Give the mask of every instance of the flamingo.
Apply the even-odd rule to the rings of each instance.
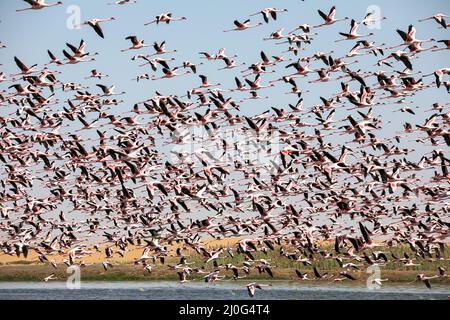
[[[207,76],[203,75],[199,75],[199,77],[200,77],[202,81],[202,86],[201,84],[200,88],[206,88],[215,86],[219,86],[222,84],[220,83],[213,84],[209,82]]]
[[[122,5],[131,4],[135,4],[138,2],[134,0],[119,0],[113,3],[108,3],[108,5]]]
[[[175,72],[178,68],[171,69],[163,68],[162,70],[164,74],[164,76],[160,77],[152,77],[152,80],[158,80],[162,79],[171,78],[184,75],[191,73],[191,71],[187,70],[186,72],[179,74]]]
[[[91,26],[98,35],[102,38],[104,38],[104,34],[102,29],[100,25],[100,23],[112,21],[113,21],[117,20],[113,17],[109,17],[111,18],[101,19],[96,19],[98,18],[88,20],[84,22],[82,22],[80,26],[83,25],[87,25]]]
[[[46,283],[47,282],[51,280],[56,280],[57,278],[53,272],[52,274],[51,274],[43,279]]]
[[[23,9],[17,9],[16,12],[21,12],[31,10],[38,10],[51,7],[62,5],[63,3],[60,1],[54,3],[48,4],[44,1],[46,0],[22,0],[28,3],[31,7]]]
[[[380,66],[384,64],[389,66],[391,67],[393,66],[386,62],[387,59],[393,58],[398,61],[401,61],[405,66],[408,70],[412,70],[413,67],[412,66],[411,60],[408,56],[407,52],[406,52],[398,50],[393,52],[385,58],[378,61],[377,64],[377,65],[381,65]]]
[[[229,57],[225,57],[221,59],[225,62],[226,66],[222,68],[218,69],[220,70],[231,69],[241,66],[246,64],[244,63],[236,64],[236,62],[235,61],[228,58]]]
[[[330,78],[329,73],[326,69],[321,68],[323,69],[317,70],[319,77],[320,78],[310,81],[308,82],[310,83],[323,82],[327,82],[331,80],[331,76]]]
[[[196,74],[197,70],[197,64],[195,64],[189,61],[184,61],[182,67],[183,68],[190,68],[193,73]],[[203,65],[203,63],[199,63],[198,65]]]
[[[108,261],[104,261],[103,260],[102,265],[105,271],[109,270],[108,269],[113,267],[113,265]]]
[[[432,16],[420,19],[417,21],[421,22],[433,19],[434,20],[444,28],[447,29],[447,24],[444,18],[449,18],[450,16],[442,13],[438,13]]]
[[[268,85],[264,86],[260,84],[261,81],[260,74],[257,74],[254,81],[249,81],[251,80],[245,79],[245,80],[250,87],[250,89],[254,91],[275,86],[273,83]]]
[[[262,60],[262,64],[265,66],[269,66],[274,65],[280,62],[287,61],[291,61],[291,59],[286,60],[284,57],[280,56],[273,56],[271,57],[275,60],[270,60],[267,56],[264,51],[260,51],[260,56]]]
[[[102,79],[104,77],[109,77],[109,75],[105,74],[103,74],[99,72],[95,69],[93,69],[92,71],[91,69],[91,74],[90,76],[85,78],[86,80],[89,79],[95,78]]]
[[[376,20],[377,18],[380,23],[383,20],[388,19],[385,17],[379,17],[381,18],[374,17],[375,13],[373,10],[372,12],[368,12],[361,22],[360,23],[368,27],[369,27],[376,22]]]
[[[13,77],[19,75],[27,75],[38,72],[36,69],[37,65],[38,64],[33,65],[30,67],[29,67],[26,65],[19,59],[15,56],[14,59],[15,62],[21,71],[20,73],[11,76]]]
[[[131,50],[136,50],[141,49],[146,47],[150,47],[150,45],[146,45],[144,44],[144,40],[140,40],[135,36],[129,36],[125,38],[125,40],[129,40],[132,42],[132,46],[130,48],[121,50],[123,52],[125,52]]]
[[[255,295],[256,289],[262,289],[264,287],[268,287],[272,285],[270,284],[264,284],[254,283],[250,283],[246,285],[248,295],[251,297],[253,297]]]
[[[225,30],[222,32],[240,31],[242,31],[250,28],[254,28],[262,25],[262,23],[258,23],[254,25],[250,25],[250,19],[243,21],[242,23],[237,20],[234,20],[234,23],[236,27],[232,29]]]
[[[65,50],[63,50],[63,53],[66,58],[67,58],[67,62],[62,64],[76,64],[84,62],[90,62],[95,61],[95,58],[91,58],[87,60],[86,60],[82,58],[88,55],[86,54],[82,56],[77,56],[76,54],[72,55],[71,55]]]
[[[434,38],[430,38],[425,40],[420,40],[416,39],[416,29],[413,25],[409,25],[408,29],[408,33],[398,29],[396,30],[397,32],[401,37],[404,41],[404,42],[398,45],[392,46],[387,49],[391,49],[396,48],[403,45],[409,45],[416,42],[422,42],[422,43],[435,41],[435,39]]]
[[[438,48],[437,44],[428,48],[424,48],[420,45],[423,43],[419,42],[414,42],[408,46],[408,48],[413,55],[414,55],[418,53],[427,51],[432,50]]]
[[[285,38],[287,36],[282,35],[284,28],[281,28],[272,33],[271,34],[268,38],[264,38],[263,40],[277,40]]]
[[[164,67],[168,69],[170,69],[170,68],[167,62],[176,60],[174,59],[176,58],[170,58],[166,59],[158,57],[151,59],[148,58],[148,57],[141,55],[136,55],[136,56],[132,58],[132,60],[136,60],[136,59],[140,58],[146,61],[146,63],[140,65],[140,67],[147,66],[145,65],[150,65],[153,71],[157,71],[157,64],[159,64]]]
[[[172,53],[176,53],[177,51],[178,50],[166,51],[165,46],[165,41],[164,41],[159,44],[156,42],[153,43],[153,47],[156,52],[156,53],[148,57],[159,55]]]
[[[213,55],[207,52],[199,52],[199,55],[200,53],[203,57],[202,58],[209,60],[214,60],[216,59],[215,55]]]
[[[69,43],[66,43],[66,46],[71,49],[71,50],[74,54],[75,57],[80,58],[87,56],[96,56],[99,54],[97,53],[92,53],[94,54],[86,53],[86,44],[84,40],[82,39],[80,42],[79,46],[77,47],[74,46]]]
[[[422,281],[425,285],[427,288],[431,290],[431,284],[429,280],[433,279],[438,277],[439,276],[434,276],[428,277],[423,274],[418,274],[416,278],[416,281]]]
[[[379,46],[375,46],[374,42],[369,42],[366,40],[359,40],[346,56],[347,57],[351,57],[361,55],[366,55],[371,53],[377,56],[379,52],[379,54],[384,55],[384,51],[382,48],[383,44]],[[359,48],[366,49],[367,51],[363,53],[358,51]]]
[[[226,49],[225,48],[221,48],[215,56],[215,58],[216,60],[226,58],[236,58],[237,56],[238,55],[228,56],[226,55],[225,52]]]
[[[255,91],[250,91],[250,97],[245,98],[242,100],[238,102],[241,103],[247,100],[254,100],[262,99],[266,99],[270,98],[267,96],[263,96],[257,95],[259,94]]]
[[[436,42],[441,43],[442,43],[447,47],[443,48],[440,48],[432,50],[433,52],[445,50],[450,50],[450,40],[439,40]]]
[[[160,22],[168,24],[172,21],[180,21],[187,20],[187,18],[186,17],[174,18],[172,17],[172,13],[170,12],[166,12],[168,13],[163,13],[157,16],[156,16],[155,20],[152,21],[144,24],[144,26],[147,26],[154,23],[159,24]]]
[[[115,93],[114,94],[114,90],[115,86],[108,87],[104,85],[99,84],[95,85],[100,88],[103,92],[103,94],[102,96],[122,95],[126,93],[127,92]]]
[[[138,82],[142,80],[150,80],[150,76],[146,73],[141,75],[140,75],[133,79],[131,79],[132,81],[136,80],[136,82]]]
[[[262,14],[263,18],[266,23],[269,23],[269,17],[272,17],[273,20],[277,20],[277,13],[286,12],[288,12],[288,9],[279,9],[273,8],[269,7],[271,8],[265,8],[258,12],[250,15],[251,16],[255,16],[261,14]]]
[[[266,65],[263,63],[265,62],[257,62],[259,63],[254,63],[248,68],[242,71],[241,72],[241,73],[245,73],[247,71],[251,70],[253,71],[249,73],[244,75],[244,77],[246,77],[252,74],[256,74],[256,75],[264,73],[271,73],[275,72],[275,70],[269,71],[266,70]]]
[[[45,65],[46,66],[53,64],[60,65],[63,63],[49,50],[47,50],[47,52],[51,60],[50,62]]]
[[[28,96],[31,94],[38,93],[38,89],[34,88],[30,85],[25,85],[27,86],[23,87],[19,84],[15,84],[8,87],[8,89],[15,88],[17,92],[13,95]]]
[[[299,25],[294,29],[287,34],[291,34],[298,30],[302,30],[305,33],[310,33],[310,31],[312,27],[308,24],[303,24]]]
[[[439,88],[443,80],[443,77],[446,73],[446,75],[450,75],[450,68],[443,68],[435,70],[433,73],[426,75],[422,76],[425,77],[433,75],[434,75],[437,88]]]
[[[317,28],[322,26],[331,25],[337,22],[347,20],[350,18],[346,17],[339,19],[335,19],[336,12],[336,8],[334,5],[330,10],[327,16],[324,12],[323,12],[320,10],[318,10],[319,15],[321,16],[324,21],[324,23],[314,26],[314,28]]]
[[[297,61],[297,62],[289,64],[284,68],[286,68],[293,67],[296,71],[297,72],[289,76],[299,75],[304,76],[305,76],[310,73],[321,71],[319,70],[312,70],[309,68],[309,64],[306,64],[302,66],[300,63],[300,61]]]
[[[346,40],[352,40],[363,37],[367,37],[373,35],[373,33],[372,32],[365,35],[361,35],[357,33],[358,24],[357,23],[353,18],[351,21],[351,27],[349,33],[344,33],[340,32],[338,33],[346,38],[342,39],[335,40],[335,42],[338,42]]]

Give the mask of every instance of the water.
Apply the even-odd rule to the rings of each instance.
[[[34,283],[14,283],[10,282],[0,283],[0,300],[7,300],[11,299],[18,300],[32,299],[37,300],[106,300],[110,299],[143,300],[195,300],[199,299],[206,300],[236,300],[251,299],[247,294],[245,286],[246,282],[226,282],[211,284],[196,282],[181,284],[174,282],[161,282],[83,282],[80,290],[69,290],[64,282]],[[256,292],[255,299],[268,300],[274,299],[291,300],[319,300],[323,299],[338,300],[348,300],[361,299],[365,300],[434,299],[447,300],[450,295],[450,290],[449,286],[434,285],[431,291],[424,286],[410,285],[386,285],[377,290],[370,290],[362,286],[353,286],[293,283],[281,282],[272,282],[272,287],[266,287]]]

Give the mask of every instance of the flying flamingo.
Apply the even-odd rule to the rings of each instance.
[[[408,48],[412,54],[413,55],[417,54],[418,53],[427,51],[436,49],[439,47],[436,45],[432,46],[428,48],[424,48],[421,46],[422,42],[414,42],[408,46]]]
[[[144,40],[140,40],[135,36],[129,36],[124,39],[129,40],[132,42],[132,46],[130,48],[121,50],[123,52],[125,52],[131,50],[136,50],[147,47],[150,47],[150,45],[146,45],[144,44]]]
[[[20,68],[21,72],[11,76],[13,77],[19,75],[26,75],[34,73],[39,71],[36,70],[37,64],[34,65],[30,67],[26,66],[21,60],[16,57],[14,57],[14,60],[17,66]]]
[[[305,33],[309,33],[311,28],[311,26],[307,24],[303,24],[299,25],[294,29],[287,34],[291,34],[298,30],[302,30]]]
[[[387,19],[386,17],[379,17],[381,18],[374,17],[375,12],[373,10],[372,12],[368,12],[364,18],[360,23],[368,27],[369,27],[378,20],[379,23],[381,21]]]
[[[132,58],[132,60],[136,60],[136,59],[140,58],[146,61],[146,63],[140,65],[140,67],[147,66],[145,65],[150,65],[153,71],[157,71],[157,64],[159,64],[168,69],[170,69],[169,65],[166,63],[169,61],[174,61],[175,59],[176,58],[172,58],[166,59],[157,57],[153,59],[149,59],[148,57],[141,55],[136,55],[136,56]]]
[[[158,80],[162,79],[171,78],[175,77],[180,76],[191,73],[191,71],[187,70],[187,71],[181,74],[175,73],[175,72],[178,68],[171,69],[163,68],[162,70],[164,74],[164,76],[158,77],[152,77],[152,80]]]
[[[176,53],[177,51],[178,50],[166,51],[165,46],[165,41],[164,41],[160,44],[159,44],[156,42],[153,43],[153,48],[157,52],[147,57],[150,57],[158,55],[173,53]]]
[[[346,17],[339,19],[335,19],[336,12],[336,8],[334,5],[330,10],[328,14],[327,16],[324,12],[323,12],[320,10],[318,10],[319,15],[321,16],[324,21],[324,23],[314,26],[314,28],[317,28],[322,26],[331,25],[339,21],[349,20],[348,19],[350,18]]]
[[[167,24],[168,24],[172,21],[180,21],[187,20],[187,18],[186,17],[174,18],[172,17],[172,13],[170,12],[166,12],[168,13],[163,13],[157,16],[156,16],[155,20],[152,21],[144,24],[146,26],[147,26],[154,23],[159,24],[160,22],[164,22]]]
[[[353,40],[357,38],[366,37],[373,35],[373,33],[372,32],[368,34],[364,35],[361,35],[357,33],[358,24],[357,23],[353,18],[351,21],[351,27],[349,33],[344,33],[340,32],[338,33],[346,38],[342,39],[335,40],[335,42],[338,42],[346,40]]]
[[[323,82],[327,82],[331,80],[332,79],[329,75],[329,72],[325,69],[321,68],[323,69],[317,70],[319,77],[320,78],[313,80],[309,81],[309,83]]]
[[[286,12],[289,10],[287,9],[283,9],[269,8],[265,8],[260,11],[256,13],[249,15],[251,16],[255,16],[261,14],[262,14],[263,17],[265,22],[268,23],[269,23],[269,17],[272,17],[273,20],[277,20],[277,13],[280,12]]]
[[[105,74],[103,74],[99,72],[95,69],[93,69],[92,71],[91,69],[91,74],[90,76],[85,78],[86,80],[88,79],[97,78],[101,80],[104,77],[109,77],[109,75]]]
[[[79,46],[77,47],[74,46],[69,43],[66,43],[66,46],[69,47],[74,54],[74,56],[79,58],[87,56],[96,56],[99,54],[97,53],[92,53],[94,54],[86,53],[86,44],[84,40],[82,39],[80,42]]]
[[[65,57],[66,57],[68,61],[64,64],[76,64],[84,62],[88,62],[95,61],[95,58],[92,58],[88,60],[83,59],[84,56],[87,56],[87,54],[86,54],[83,56],[71,55],[65,50],[63,50],[63,53]]]
[[[49,50],[47,50],[47,52],[51,60],[50,62],[45,65],[46,66],[52,64],[60,65],[62,64],[60,60],[61,59],[59,59]]]
[[[225,57],[221,59],[225,62],[226,66],[222,68],[218,69],[219,70],[232,69],[239,66],[245,65],[245,63],[236,64],[236,62],[235,61],[228,58],[229,57]]]
[[[436,42],[441,43],[442,43],[447,47],[443,48],[440,48],[432,50],[433,52],[445,50],[450,50],[450,40],[439,40]]]
[[[218,83],[214,84],[209,82],[207,77],[204,75],[199,75],[200,79],[201,77],[202,83],[200,87],[201,88],[206,88],[216,86],[220,86],[221,84],[222,83]]]
[[[409,25],[408,29],[408,33],[398,29],[396,30],[399,35],[400,35],[404,42],[398,45],[392,46],[387,49],[391,49],[399,47],[405,45],[409,45],[415,42],[429,42],[434,41],[436,40],[432,38],[424,40],[420,40],[416,39],[416,29],[413,25]]]
[[[203,56],[201,58],[211,61],[213,60],[217,60],[225,58],[233,58],[237,57],[237,55],[229,56],[225,54],[225,48],[220,48],[217,54],[211,54],[207,52],[198,52]]]
[[[243,22],[242,23],[237,20],[234,20],[234,25],[235,23],[236,28],[225,30],[222,32],[238,31],[242,31],[251,28],[257,27],[261,25],[262,25],[262,23],[258,23],[254,25],[249,25],[250,19],[249,19]]]
[[[127,92],[115,93],[114,94],[114,90],[115,86],[108,87],[100,84],[95,85],[100,88],[103,92],[103,95],[101,96],[105,96],[122,95],[126,93]]]
[[[15,11],[20,12],[21,12],[29,10],[38,10],[50,7],[58,6],[64,4],[60,1],[50,4],[45,3],[45,0],[22,0],[28,3],[31,7],[23,9],[19,9]]]
[[[271,34],[268,38],[263,38],[263,40],[277,40],[282,39],[287,37],[281,34],[283,33],[284,28],[281,28],[272,33]]]
[[[251,90],[254,91],[265,88],[267,88],[275,86],[273,83],[265,86],[263,86],[259,83],[261,82],[260,74],[257,74],[254,81],[249,81],[251,80],[245,79],[245,80],[250,87]]]
[[[389,59],[391,57],[395,58],[395,60],[403,62],[406,68],[408,68],[410,71],[413,68],[410,60],[406,52],[402,51],[394,51],[388,56],[384,59],[383,60]]]
[[[112,21],[116,20],[115,19],[114,17],[109,17],[111,18],[103,19],[91,19],[86,21],[80,24],[83,25],[87,25],[91,26],[98,35],[102,38],[104,38],[104,34],[102,28],[100,27],[100,23]]]
[[[57,278],[53,272],[52,274],[47,277],[46,276],[43,280],[46,282],[50,281],[51,280],[56,280]]]
[[[445,75],[450,75],[450,68],[443,68],[435,70],[433,73],[426,75],[422,76],[425,77],[427,77],[433,75],[435,76],[435,80],[437,88],[439,88],[442,82],[444,74]]]
[[[237,57],[237,55],[229,56],[226,55],[225,52],[226,49],[225,48],[221,48],[215,56],[215,58],[216,60],[225,58],[229,57],[227,58],[233,58]]]
[[[421,22],[433,19],[444,28],[447,29],[447,24],[444,18],[449,18],[450,16],[442,13],[437,13],[435,15],[418,20],[420,22]]]
[[[252,297],[255,295],[256,289],[263,289],[261,288],[271,286],[269,283],[268,285],[256,283],[251,283],[246,285],[247,291],[249,296]]]
[[[138,2],[134,0],[120,0],[118,1],[117,1],[113,3],[108,3],[108,5],[122,5],[131,4],[135,4]]]

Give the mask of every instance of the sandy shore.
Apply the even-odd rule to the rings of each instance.
[[[105,272],[101,264],[94,264],[81,268],[81,280],[90,281],[156,281],[160,280],[173,281],[179,280],[175,270],[170,270],[165,266],[154,266],[151,274],[141,266],[118,264]],[[53,272],[59,281],[65,281],[71,273],[67,273],[66,265],[61,265],[56,269],[47,265],[31,265],[6,265],[0,266],[0,281],[41,281]],[[295,270],[286,268],[278,269],[273,270],[274,278],[270,278],[267,274],[259,274],[254,270],[243,280],[264,280],[268,281],[275,280],[300,281],[296,278]],[[411,282],[419,272],[415,270],[382,270],[381,277],[389,279],[389,282]],[[354,282],[366,282],[369,274],[364,271],[352,272],[352,275],[358,279]],[[450,284],[450,277],[432,279],[433,283]],[[321,270],[322,273],[337,274],[341,270]],[[222,274],[226,275],[228,280],[232,280],[232,272],[223,270]],[[311,278],[314,278],[310,269],[297,268],[302,272],[308,272]],[[202,275],[192,275],[190,279],[203,280]],[[334,278],[321,280],[319,282],[332,282]],[[349,280],[344,280],[345,283],[349,283]]]
[[[111,246],[114,251],[112,258],[106,258],[105,252],[106,244],[101,246],[99,251],[94,250],[92,254],[81,256],[75,261],[78,265],[82,260],[86,266],[81,268],[81,278],[87,281],[122,281],[145,280],[153,281],[158,280],[178,280],[177,270],[172,270],[168,266],[177,264],[181,258],[175,255],[176,246],[171,247],[171,252],[163,265],[159,260],[153,264],[151,274],[141,266],[133,263],[142,256],[143,247],[128,246],[123,258],[118,254],[115,247]],[[26,259],[21,256],[0,254],[0,281],[41,281],[46,277],[53,273],[60,281],[68,278],[67,267],[64,263],[68,256],[59,254],[47,255],[48,260],[53,260],[58,264],[56,269],[49,263],[43,263],[39,261],[37,253],[32,249]],[[446,250],[444,259],[431,261],[419,260],[420,266],[406,267],[400,262],[392,263],[385,267],[381,267],[381,278],[387,278],[391,282],[412,282],[420,272],[429,276],[436,275],[438,267],[443,267],[450,273],[449,251]],[[272,270],[275,278],[270,278],[267,273],[259,274],[253,267],[250,273],[245,279],[272,280],[291,280],[298,281],[295,271],[296,269],[304,273],[308,273],[309,278],[314,278],[311,266],[305,266],[300,263],[279,256],[279,252],[276,248],[267,255],[257,252],[256,259],[265,259],[275,266]],[[338,275],[342,270],[333,259],[312,261],[322,274],[326,272],[338,278],[344,278]],[[206,248],[233,247],[239,239],[229,238],[221,240],[212,240],[204,242]],[[192,250],[182,252],[189,262],[193,262],[193,266],[205,266],[204,258]],[[360,270],[353,270],[349,271],[359,282],[366,281],[371,274],[367,273],[366,265],[360,261]],[[230,263],[238,266],[242,265],[243,255],[236,255],[232,258],[225,254],[218,262],[223,265]],[[435,278],[432,282],[450,284],[450,277]],[[400,257],[409,250],[406,246],[402,248],[396,248],[396,255]],[[221,274],[226,275],[228,279],[232,279],[233,273],[221,268]],[[114,266],[106,271],[101,264],[106,260]],[[203,279],[203,274],[193,274],[188,279]],[[206,270],[214,270],[211,262],[206,265]],[[329,282],[333,280],[326,279],[320,281]],[[331,245],[326,243],[320,245],[327,246]],[[241,270],[239,275],[245,275]]]

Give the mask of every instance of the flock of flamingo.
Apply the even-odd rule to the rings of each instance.
[[[262,59],[250,63],[238,60],[238,55],[227,55],[224,47],[215,53],[199,47],[198,63],[177,61],[178,50],[167,50],[165,42],[148,44],[133,34],[122,40],[124,52],[137,52],[130,61],[149,71],[131,80],[141,82],[166,79],[168,92],[158,93],[128,109],[119,96],[126,94],[100,82],[112,77],[95,69],[96,53],[88,52],[86,41],[68,45],[58,53],[39,47],[50,59],[46,66],[31,65],[17,54],[13,61],[18,67],[16,75],[0,72],[0,163],[1,178],[0,199],[0,246],[2,254],[26,257],[32,249],[51,270],[61,264],[54,257],[63,255],[65,264],[84,266],[84,257],[104,249],[104,268],[108,273],[112,265],[110,257],[126,256],[130,246],[142,248],[142,256],[134,262],[150,275],[154,268],[167,268],[177,273],[182,284],[195,274],[202,274],[206,282],[241,279],[253,273],[266,274],[269,281],[277,271],[268,259],[256,258],[269,251],[310,269],[310,273],[292,269],[292,276],[300,281],[325,279],[352,282],[366,266],[395,264],[412,269],[423,261],[449,261],[443,256],[449,237],[449,175],[450,117],[448,100],[437,102],[431,93],[429,106],[415,104],[413,96],[424,91],[441,90],[445,98],[450,90],[450,67],[424,72],[417,70],[418,61],[433,59],[434,52],[450,50],[450,39],[418,39],[415,25],[394,30],[399,40],[391,46],[369,40],[377,30],[368,27],[390,17],[376,17],[373,12],[353,18],[341,16],[337,7],[332,8],[304,18],[314,23],[289,26],[290,32],[278,29],[261,41],[274,41],[272,54],[254,48]],[[229,24],[234,27],[217,32],[251,32],[291,13],[286,9],[267,8],[249,13]],[[295,102],[284,107],[276,106],[251,116],[246,106],[251,100],[263,107],[265,98],[260,92],[287,87]],[[346,45],[350,49],[345,56],[336,56],[333,51],[304,54],[324,29],[336,23],[344,31],[329,41],[329,48]],[[149,28],[176,28],[175,24],[190,23],[190,18],[165,12],[144,23]],[[209,80],[202,70],[205,65],[218,63],[237,85],[229,88]],[[301,89],[305,85],[319,87],[326,83],[335,87],[335,95],[321,97],[318,105],[307,105],[304,100],[308,92]],[[69,64],[86,71],[85,84],[58,80]],[[89,27],[101,38],[105,38],[104,23],[121,23],[112,17],[83,21],[79,27]],[[447,15],[439,13],[416,21],[420,25],[433,22],[436,30],[448,28]],[[30,6],[16,11],[50,10],[63,2],[47,3],[43,0],[25,0]],[[204,239],[236,238],[236,245],[214,249],[206,248]],[[324,259],[335,260],[341,271],[335,274],[324,273],[314,265]],[[182,95],[170,91],[170,78],[185,77],[188,88]],[[447,276],[441,266],[434,274],[418,274],[416,279],[431,288],[431,279]],[[385,131],[391,118],[402,115],[404,126]],[[204,263],[193,265],[188,258],[193,250],[204,257]],[[222,264],[225,257],[242,256],[242,265]],[[250,296],[265,285],[253,281],[246,286]],[[406,247],[413,253],[396,256],[389,248]],[[223,132],[233,132],[246,141],[227,140]],[[251,145],[263,153],[263,160],[252,158]],[[361,67],[355,58],[371,61],[371,68]],[[122,0],[105,5],[132,5],[138,2]],[[165,259],[176,256],[180,263],[166,266]],[[414,122],[421,115],[426,115],[426,121]],[[8,43],[0,43],[0,49],[8,48]],[[336,120],[335,111],[345,115]],[[44,280],[56,279],[54,272]],[[199,85],[191,79],[199,76]]]

